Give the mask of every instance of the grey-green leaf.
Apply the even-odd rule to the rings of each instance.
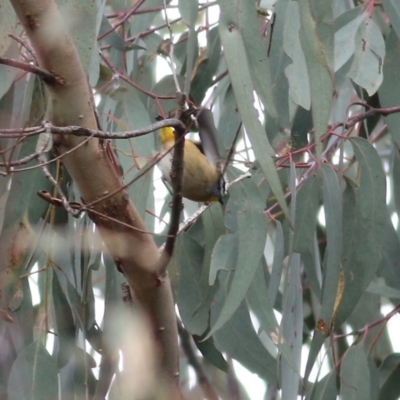
[[[360,177],[358,187],[347,185],[343,195],[343,242],[342,264],[345,279],[343,295],[336,319],[337,326],[343,323],[356,305],[361,295],[374,277],[382,257],[383,246],[385,241],[387,218],[386,197],[386,180],[381,161],[375,149],[363,138],[352,138],[351,142],[360,170]]]
[[[58,381],[57,377],[58,369],[55,361],[40,342],[34,341],[20,353],[13,366],[10,375],[8,383],[8,400],[53,400],[58,398]]]
[[[369,383],[370,379],[370,372],[367,359],[366,352],[364,345],[361,341],[360,343],[350,348],[346,353],[343,360],[340,371],[341,379],[340,395],[342,400],[370,400],[370,387]]]
[[[355,51],[353,61],[348,76],[357,84],[364,88],[371,97],[379,88],[383,79],[383,70],[382,72],[383,61],[385,57],[385,44],[380,30],[372,18],[368,18],[360,24],[355,37]],[[364,67],[368,64],[368,68]]]

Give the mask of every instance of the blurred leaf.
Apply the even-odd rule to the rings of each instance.
[[[80,348],[76,348],[74,356],[74,393],[77,398],[92,398],[95,391],[95,386],[97,382],[93,373],[93,368],[97,366],[94,360],[90,355]]]
[[[340,371],[341,381],[340,395],[342,400],[366,400],[370,399],[370,388],[369,384],[370,380],[370,372],[363,343],[361,342],[358,344],[351,347],[346,353],[343,360]]]
[[[58,6],[79,54],[80,60],[85,71],[89,76],[90,83],[94,86],[97,82],[99,74],[99,52],[98,54],[96,35],[97,31],[96,27],[97,23],[97,1],[93,0],[73,1],[61,0],[57,0]]]
[[[18,288],[21,292],[21,301],[18,309],[12,312],[11,316],[12,316],[14,322],[11,324],[7,324],[9,329],[12,341],[18,354],[25,348],[31,344],[34,339],[34,323],[35,319],[34,310],[32,304],[32,297],[28,279],[21,279],[21,286]]]
[[[400,38],[395,33],[392,28],[385,42],[386,50],[386,55],[383,66],[383,81],[378,92],[382,108],[398,106],[400,103],[400,89],[399,85],[393,85],[393,82],[397,82],[400,78],[400,72],[398,66],[400,62]],[[384,118],[388,126],[388,129],[398,148],[400,145],[400,134],[398,128],[400,125],[400,113],[395,113],[384,117]]]
[[[10,88],[14,80],[18,73],[18,69],[17,68],[1,64],[0,65],[0,100]],[[4,57],[16,59],[18,58],[18,47],[16,43],[12,42],[8,48],[2,56]],[[3,15],[3,10],[0,14]],[[0,21],[0,27],[2,22]]]
[[[20,353],[13,366],[10,375],[8,385],[8,400],[53,400],[58,398],[58,381],[57,377],[58,369],[54,359],[48,353],[40,342],[34,341]]]
[[[400,242],[397,234],[390,220],[389,219],[386,223],[385,235],[381,261],[379,267],[377,271],[377,276],[384,277],[386,284],[398,289],[400,289],[400,277],[398,273],[400,266]],[[391,292],[389,290],[388,294]]]
[[[105,43],[118,50],[122,52],[131,50],[136,49],[136,50],[141,49],[145,49],[144,47],[133,43],[125,42],[122,38],[112,27],[107,17],[103,15],[99,32],[99,36],[101,36],[107,32],[109,32],[104,38]]]
[[[155,12],[141,13],[135,14],[129,19],[130,25],[130,35],[135,36],[140,33],[149,29],[153,24],[155,17],[160,15],[160,10],[156,10]],[[142,8],[150,9],[155,8],[160,5],[160,0],[147,0],[139,7],[139,11]],[[126,6],[124,1],[124,10]],[[167,5],[169,2],[167,0]]]
[[[394,150],[393,152],[391,170],[392,168],[392,177],[393,181],[392,183],[393,191],[393,195],[395,210],[400,213],[400,151],[399,147],[395,144]]]
[[[113,344],[111,339],[113,331],[113,325],[115,321],[113,317],[118,308],[121,304],[117,287],[117,272],[114,263],[110,257],[106,255],[104,262],[106,271],[105,304],[103,323],[104,337],[105,339],[102,348],[102,355],[98,377],[98,383],[96,387],[96,397],[105,398],[110,387],[112,380],[117,369],[119,359],[118,350]]]
[[[370,293],[380,295],[378,296],[385,297],[395,299],[400,299],[400,290],[384,285],[377,283],[373,281],[369,285],[366,290]]]
[[[15,12],[10,2],[6,1],[1,1],[0,26],[0,56],[4,56],[10,45],[10,43],[15,40],[8,36],[15,31],[17,26],[17,20]],[[2,96],[0,94],[0,99]]]
[[[66,365],[72,355],[75,342],[75,325],[72,312],[67,298],[61,286],[56,273],[53,273],[52,284],[52,295],[54,304],[56,325],[57,325],[57,332],[59,343],[59,348],[57,362],[58,367],[61,368]]]
[[[9,376],[12,366],[17,358],[18,354],[17,353],[11,337],[10,331],[6,325],[2,323],[0,329],[0,347],[1,351],[0,364],[0,399],[7,399],[7,385],[9,378]]]
[[[194,26],[195,23],[198,15],[198,0],[179,0],[178,4],[178,8],[181,15],[184,23],[185,23],[189,26]]]
[[[399,39],[400,39],[400,4],[395,0],[382,0],[382,4],[386,14],[391,24]]]

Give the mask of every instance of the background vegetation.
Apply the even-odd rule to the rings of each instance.
[[[260,398],[273,399],[395,399],[400,398],[400,356],[386,326],[398,317],[400,293],[400,251],[398,214],[400,210],[400,84],[400,4],[395,0],[281,0],[271,1],[225,0],[210,1],[114,0],[57,1],[59,13],[50,0],[20,2],[0,0],[0,399],[150,399],[179,398],[175,385],[179,357],[179,390],[185,398],[230,399]],[[160,184],[154,156],[160,144],[156,133],[128,138],[121,133],[150,126],[159,114],[166,115],[177,108],[177,82],[193,103],[213,110],[220,152],[227,165],[227,179],[232,182],[224,203],[202,207],[185,200],[179,234],[158,254],[180,211]],[[233,368],[234,359],[266,381],[267,391],[253,396]],[[87,130],[71,129],[72,135],[49,135],[44,119],[56,126],[84,126]],[[107,132],[99,142],[87,79],[93,91],[102,130]],[[108,139],[115,153],[118,174],[110,162]],[[64,32],[68,30],[79,55],[79,62]],[[175,311],[178,319],[179,347],[176,338]],[[171,285],[162,270],[167,264]],[[158,272],[158,290],[152,280]]]

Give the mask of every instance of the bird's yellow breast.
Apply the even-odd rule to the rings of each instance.
[[[186,138],[184,152],[184,170],[182,186],[182,196],[191,200],[201,202],[218,201],[219,197],[215,195],[215,185],[217,185],[221,176],[215,165],[214,167],[199,149],[193,141]],[[161,153],[164,153],[174,145],[174,129],[167,127],[160,130],[160,139],[162,144]],[[160,167],[162,171],[163,177],[168,183],[172,185],[170,174],[172,155],[172,151],[160,161]]]

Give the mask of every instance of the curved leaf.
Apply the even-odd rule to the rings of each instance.
[[[15,362],[11,371],[8,383],[8,400],[52,400],[58,398],[58,381],[57,377],[58,369],[55,361],[48,353],[40,342],[36,341],[32,343],[21,352]]]
[[[366,400],[370,399],[370,387],[369,383],[370,379],[370,371],[368,367],[368,363],[363,343],[362,342],[352,347],[346,352],[340,369],[341,382],[340,395],[342,400]]]
[[[352,138],[351,143],[360,168],[360,175],[359,186],[355,187],[348,184],[343,194],[343,242],[342,265],[345,277],[345,287],[342,300],[336,318],[336,324],[340,325],[353,310],[362,294],[372,280],[379,266],[382,256],[383,246],[385,242],[387,217],[386,198],[386,180],[381,161],[376,151],[364,138]]]

